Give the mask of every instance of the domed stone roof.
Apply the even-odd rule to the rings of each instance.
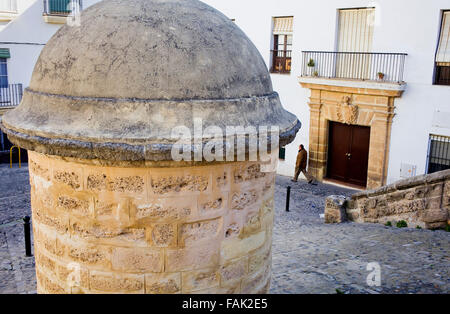
[[[59,29],[44,48],[35,67],[30,85],[25,91],[21,104],[2,118],[2,128],[14,142],[25,148],[45,153],[73,157],[128,160],[170,160],[168,153],[174,141],[170,132],[177,126],[185,126],[193,131],[194,118],[202,119],[204,128],[215,125],[225,130],[225,126],[279,126],[281,134],[280,138],[282,145],[291,141],[301,126],[297,118],[283,109],[277,93],[273,91],[269,73],[261,55],[245,34],[228,18],[216,10],[198,0],[106,0],[98,3],[81,12],[79,26],[66,25]]]

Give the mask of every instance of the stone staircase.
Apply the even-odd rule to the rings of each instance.
[[[450,169],[430,174],[418,176],[398,181],[392,184],[375,189],[361,192],[354,194],[350,197],[336,195],[330,196],[326,199],[325,208],[325,223],[337,223],[342,222],[348,219],[360,223],[380,223],[385,224],[390,221],[393,225],[397,222],[403,220],[407,222],[408,227],[417,227],[429,229],[438,229],[446,227],[450,222]]]

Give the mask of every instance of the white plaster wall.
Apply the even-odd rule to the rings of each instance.
[[[43,0],[18,0],[18,7],[19,15],[2,28],[0,32],[0,48],[10,48],[11,57],[8,61],[8,75],[10,84],[21,83],[26,87],[28,86],[31,78],[33,69],[42,49],[47,42],[62,25],[60,24],[52,24],[44,22],[43,17],[43,11],[44,9]],[[100,0],[83,0],[83,8],[86,8]]]
[[[35,0],[16,0],[17,10],[17,14],[19,14],[25,11]],[[8,25],[11,21],[1,21],[0,24],[0,31],[4,29],[4,27]]]

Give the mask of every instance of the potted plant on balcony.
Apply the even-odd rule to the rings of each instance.
[[[315,71],[314,73],[313,71],[315,67],[315,61],[311,58],[307,64],[307,66],[310,70],[309,71],[310,75],[314,76]]]
[[[379,79],[379,80],[383,80],[385,76],[386,75],[382,72],[378,72],[377,75]]]

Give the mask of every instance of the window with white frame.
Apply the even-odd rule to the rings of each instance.
[[[338,52],[336,63],[336,77],[368,77],[370,71],[371,57],[364,53],[372,52],[372,48],[375,16],[375,8],[359,8],[357,9],[343,9],[339,10],[338,25],[337,48]]]
[[[0,87],[3,88],[7,88],[8,86],[8,81],[7,62],[7,58],[0,58]]]
[[[341,52],[371,52],[372,48],[374,28],[375,12],[375,8],[360,8],[356,9],[343,9],[339,10],[338,51]]]
[[[68,15],[72,12],[77,12],[82,9],[82,0],[44,0],[44,14],[47,15],[61,15],[63,16]]]
[[[272,58],[271,73],[290,73],[291,69],[292,53],[293,27],[293,17],[274,17],[273,20],[273,43]]]

